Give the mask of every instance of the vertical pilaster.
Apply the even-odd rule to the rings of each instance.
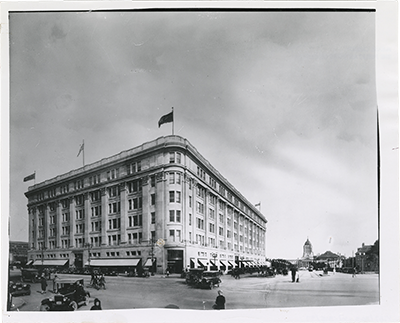
[[[85,243],[90,243],[89,235],[90,227],[90,206],[91,204],[90,195],[89,193],[85,193],[84,196],[84,239]]]
[[[28,222],[29,220],[28,227],[28,249],[29,251],[32,247],[32,243],[34,242],[34,238],[32,234],[34,227],[32,221],[34,218],[33,212],[33,208],[31,207],[30,207],[28,209]]]
[[[149,180],[149,176],[146,176],[142,178],[142,218],[143,224],[142,222],[143,232],[143,240],[148,241],[151,239],[151,234],[149,228],[149,219],[151,211],[149,210],[154,209],[155,212],[158,209],[153,206],[151,206],[151,198]],[[157,198],[157,193],[156,195],[156,200]]]
[[[102,242],[101,245],[104,246],[108,244],[106,229],[107,228],[107,224],[108,204],[108,200],[107,189],[105,188],[101,188],[101,203],[102,207],[101,218],[101,238]]]
[[[49,248],[49,211],[49,207],[47,203],[45,203],[43,204],[44,220],[44,248]]]
[[[127,243],[126,224],[127,218],[127,209],[128,209],[127,205],[127,201],[126,194],[127,196],[126,183],[124,182],[122,183],[121,183],[119,187],[120,193],[120,206],[121,204],[120,211],[120,217],[121,225],[120,229],[121,239],[121,244],[124,244],[123,245]]]
[[[75,227],[76,221],[76,201],[74,196],[73,196],[69,198],[69,207],[70,213],[69,211],[70,221],[70,248],[74,248],[75,246],[75,237],[76,225]]]
[[[62,228],[61,223],[62,225],[62,207],[60,199],[55,202],[56,204],[56,244],[56,248],[61,248],[61,242]]]

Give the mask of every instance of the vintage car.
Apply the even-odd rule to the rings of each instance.
[[[39,281],[39,279],[40,275],[38,270],[34,268],[22,268],[21,271],[21,278],[22,282],[30,281],[30,282],[34,283]]]
[[[191,286],[199,288],[207,288],[211,289],[215,286],[219,286],[221,282],[220,275],[221,275],[219,271],[205,271],[204,269],[200,268],[192,268],[194,269],[190,269],[186,276],[186,283]]]
[[[14,298],[15,296],[30,295],[31,293],[31,288],[30,284],[23,283],[10,281],[9,284],[9,292]]]
[[[73,311],[77,310],[80,306],[84,305],[88,305],[89,301],[90,293],[85,291],[83,286],[85,280],[81,279],[62,279],[54,281],[54,292],[56,293],[53,297],[42,299],[40,309],[42,311]]]

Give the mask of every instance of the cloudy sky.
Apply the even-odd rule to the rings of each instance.
[[[90,163],[171,133],[170,123],[157,128],[158,119],[174,107],[176,134],[188,139],[206,159],[252,203],[261,202],[261,210],[267,219],[267,258],[297,258],[302,256],[302,247],[308,236],[316,254],[329,250],[350,256],[362,243],[373,244],[378,237],[376,152],[377,114],[375,75],[375,14],[371,12],[226,12],[164,11],[160,12],[69,12],[11,13],[10,18],[10,196],[11,240],[28,240],[26,201],[24,194],[33,182],[23,183],[22,178],[36,171],[37,183],[82,166],[82,159],[77,155],[81,141],[85,139],[85,163]]]

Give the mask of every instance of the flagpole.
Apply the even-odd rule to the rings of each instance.
[[[172,135],[174,135],[174,118],[175,120],[173,113],[174,109],[172,106],[172,113],[173,117],[172,124]]]
[[[84,150],[85,151],[84,141],[83,139],[82,147],[83,147],[82,151],[83,155],[82,153],[83,159],[83,168],[85,165],[85,156],[84,158],[85,154]]]

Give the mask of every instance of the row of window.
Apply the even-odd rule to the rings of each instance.
[[[127,174],[130,175],[140,172],[142,170],[141,161],[137,161],[126,166]],[[113,168],[115,169],[107,170],[106,175],[107,181],[118,179],[120,176],[120,168]],[[175,152],[171,152],[169,155],[169,163],[176,163],[181,164],[181,153]],[[88,177],[88,183],[90,186],[98,184],[101,182],[101,174],[95,174]],[[77,190],[84,188],[84,179],[78,179],[73,184],[74,189]],[[60,186],[60,190],[61,194],[68,193],[70,186],[68,184]],[[56,197],[56,190],[57,189],[53,188],[48,191],[48,197]],[[37,200],[44,200],[44,192],[42,192],[37,194]]]

